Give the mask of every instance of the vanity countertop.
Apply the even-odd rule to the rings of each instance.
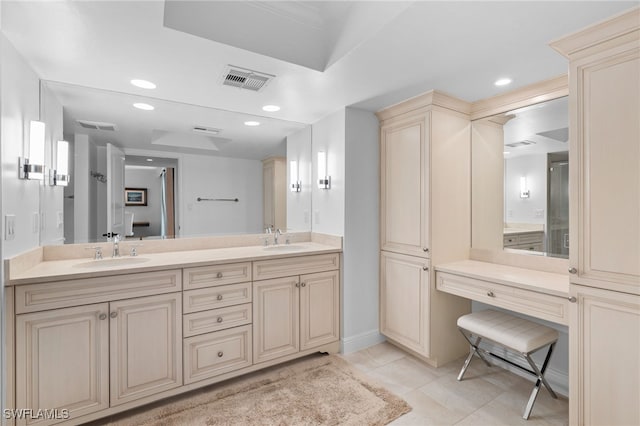
[[[278,246],[251,246],[178,251],[146,254],[141,252],[137,257],[123,256],[115,261],[111,258],[106,256],[101,260],[93,260],[89,258],[82,258],[59,260],[49,260],[43,261],[24,271],[14,273],[10,271],[6,286],[57,281],[71,279],[87,278],[162,270],[220,264],[272,259],[341,252],[342,248],[313,242],[300,242],[289,245],[282,244]]]
[[[454,274],[485,281],[493,282],[509,286],[551,295],[565,297],[569,297],[569,276],[562,274],[541,271],[474,260],[464,260],[435,266],[436,271]]]

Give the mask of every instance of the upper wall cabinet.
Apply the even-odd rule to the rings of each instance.
[[[571,246],[578,249],[571,251],[571,271],[576,273],[572,283],[640,294],[640,119],[640,32],[638,28],[640,12],[636,10],[551,44],[570,59],[570,161],[574,166],[570,172],[571,201]]]

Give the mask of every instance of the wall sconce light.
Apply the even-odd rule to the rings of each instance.
[[[29,146],[29,156],[19,157],[19,179],[43,180],[44,176],[44,157],[45,135],[45,123],[38,121],[30,121]]]
[[[294,160],[290,161],[290,188],[291,192],[301,192],[301,182],[299,179],[299,175],[298,162]]]
[[[520,197],[523,198],[529,198],[530,196],[530,192],[528,188],[527,187],[527,181],[525,176],[520,177]]]
[[[67,141],[57,141],[57,156],[55,169],[51,170],[49,174],[50,184],[57,186],[67,186],[69,182],[69,173],[68,169],[69,159],[69,145]]]
[[[318,187],[321,189],[330,189],[331,183],[331,177],[327,175],[327,157],[325,152],[321,151],[317,154],[318,168]]]

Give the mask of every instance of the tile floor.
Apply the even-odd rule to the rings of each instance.
[[[351,354],[341,356],[365,374],[408,402],[414,408],[411,412],[395,420],[391,425],[413,425],[417,426],[440,425],[478,425],[482,426],[507,425],[568,425],[568,400],[560,395],[558,400],[553,399],[543,387],[540,391],[529,420],[521,419],[533,385],[530,381],[498,367],[488,367],[477,358],[473,360],[462,382],[458,382],[456,378],[463,363],[463,359],[436,369],[417,359],[388,343],[383,343]]]

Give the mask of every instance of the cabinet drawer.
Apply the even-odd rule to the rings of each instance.
[[[261,280],[305,274],[339,269],[340,266],[339,253],[328,254],[287,258],[253,262],[253,280]]]
[[[436,272],[436,288],[442,291],[495,306],[500,307],[565,325],[568,325],[569,301],[565,298],[514,287],[507,286],[477,279],[441,272]]]
[[[183,343],[184,357],[184,383],[187,384],[243,368],[251,366],[252,362],[252,350],[251,346],[252,336],[251,324],[243,326],[207,334],[186,338]]]
[[[191,268],[187,268],[183,270],[183,278],[185,290],[245,282],[251,281],[251,262],[238,263]]]
[[[543,240],[543,233],[535,233],[533,234],[523,234],[519,236],[519,244],[542,244]]]
[[[183,336],[188,337],[221,330],[248,324],[252,322],[252,307],[251,303],[248,303],[240,305],[188,314],[183,317]]]
[[[505,235],[504,238],[503,242],[504,246],[508,246],[517,245],[518,243],[518,238],[517,234],[513,234],[515,235]]]
[[[20,314],[24,313],[104,302],[150,295],[161,294],[181,291],[182,287],[181,270],[170,270],[166,271],[150,272],[113,276],[62,281],[47,283],[16,286],[16,312]]]
[[[251,283],[236,284],[193,290],[185,291],[183,294],[184,313],[190,313],[247,303],[251,302]]]

